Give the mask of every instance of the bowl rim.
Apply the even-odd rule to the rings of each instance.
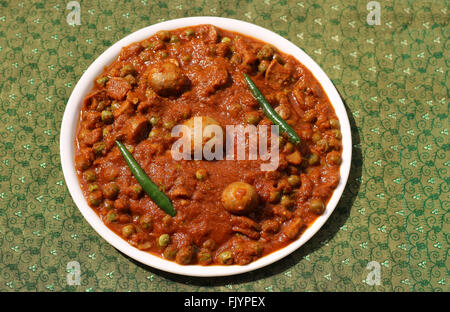
[[[272,31],[248,22],[228,18],[209,16],[198,16],[173,19],[145,27],[130,34],[115,43],[105,51],[91,64],[78,81],[67,103],[61,124],[60,143],[60,152],[62,171],[69,191],[76,205],[83,216],[95,231],[111,245],[126,255],[143,264],[164,271],[181,275],[202,277],[227,276],[249,272],[269,265],[287,256],[305,244],[326,222],[336,207],[347,183],[351,164],[352,150],[351,129],[345,106],[338,92],[332,82],[318,64],[300,48],[281,36]],[[246,265],[232,265],[228,266],[214,265],[207,266],[195,265],[181,265],[141,250],[134,247],[107,227],[93,209],[89,207],[81,191],[74,164],[74,145],[79,113],[84,98],[92,88],[94,79],[118,56],[122,47],[138,41],[144,40],[160,30],[168,30],[197,25],[211,24],[223,29],[240,33],[274,45],[281,51],[294,57],[310,71],[321,85],[336,113],[341,125],[343,151],[340,169],[340,181],[328,203],[324,213],[315,220],[302,234],[298,239],[287,246]]]

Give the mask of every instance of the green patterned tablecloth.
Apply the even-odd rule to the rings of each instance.
[[[449,168],[448,114],[449,34],[448,1],[379,0],[380,11],[366,0],[296,0],[218,1],[193,0],[153,1],[149,0],[123,1],[111,0],[79,1],[81,25],[67,24],[68,1],[0,1],[0,291],[299,291],[449,291]],[[86,222],[72,201],[62,175],[59,154],[59,135],[62,116],[70,94],[85,69],[107,48],[122,37],[151,24],[174,18],[201,15],[223,16],[251,22],[275,31],[305,50],[327,73],[345,101],[353,131],[353,163],[347,187],[337,208],[325,226],[306,244],[296,252],[271,266],[239,276],[208,279],[177,276],[143,266],[120,253],[103,240]],[[79,285],[68,285],[67,276],[73,273],[67,264],[72,261],[80,263],[81,279]]]

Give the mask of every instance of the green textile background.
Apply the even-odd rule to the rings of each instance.
[[[66,20],[68,1],[0,1],[0,291],[344,291],[449,291],[449,159],[448,122],[449,29],[448,1],[381,0],[381,24],[372,26],[367,23],[367,1],[345,0],[291,0],[221,1],[217,0],[127,1],[108,0],[80,1],[81,25],[69,26]],[[346,104],[353,131],[353,163],[347,187],[337,208],[324,227],[306,244],[294,253],[271,266],[238,276],[205,279],[179,276],[143,266],[120,253],[103,240],[86,222],[74,204],[65,185],[59,159],[59,131],[64,110],[71,92],[84,71],[102,52],[119,39],[145,26],[175,18],[202,15],[224,16],[251,22],[274,31],[295,43],[313,58],[331,78]],[[81,270],[81,285],[67,285],[67,263],[71,261],[79,261]],[[369,285],[365,280],[371,271],[365,267],[373,260],[380,264],[380,285]]]

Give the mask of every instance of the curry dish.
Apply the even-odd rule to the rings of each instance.
[[[296,59],[259,40],[210,25],[198,25],[192,27],[159,32],[145,40],[124,47],[119,56],[95,81],[93,89],[85,98],[80,114],[75,144],[75,164],[82,190],[88,203],[98,214],[107,226],[135,247],[180,264],[220,265],[247,264],[290,244],[323,212],[339,181],[342,145],[339,121],[327,96],[314,76]],[[279,162],[276,171],[261,171],[262,160],[174,160],[171,154],[171,145],[178,139],[171,136],[171,129],[178,124],[189,125],[194,117],[201,117],[207,124],[228,125],[272,125],[271,121],[263,112],[244,80],[243,73],[248,75],[278,114],[292,127],[301,139],[299,144],[292,143],[282,134],[279,138]],[[131,172],[115,143],[115,139],[120,139],[151,180],[170,198],[176,213],[173,217],[162,211],[144,191]]]

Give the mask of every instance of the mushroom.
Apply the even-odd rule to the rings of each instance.
[[[247,213],[255,209],[258,204],[259,200],[255,187],[247,183],[243,182],[233,182],[227,186],[224,190],[222,194],[222,204],[226,210],[232,213],[238,214],[242,214]]]
[[[172,62],[167,61],[167,62],[157,64],[150,68],[147,78],[150,86],[158,95],[167,97],[172,96],[177,96],[181,94],[187,87],[189,83],[188,78],[184,75],[182,71],[177,65]]]

